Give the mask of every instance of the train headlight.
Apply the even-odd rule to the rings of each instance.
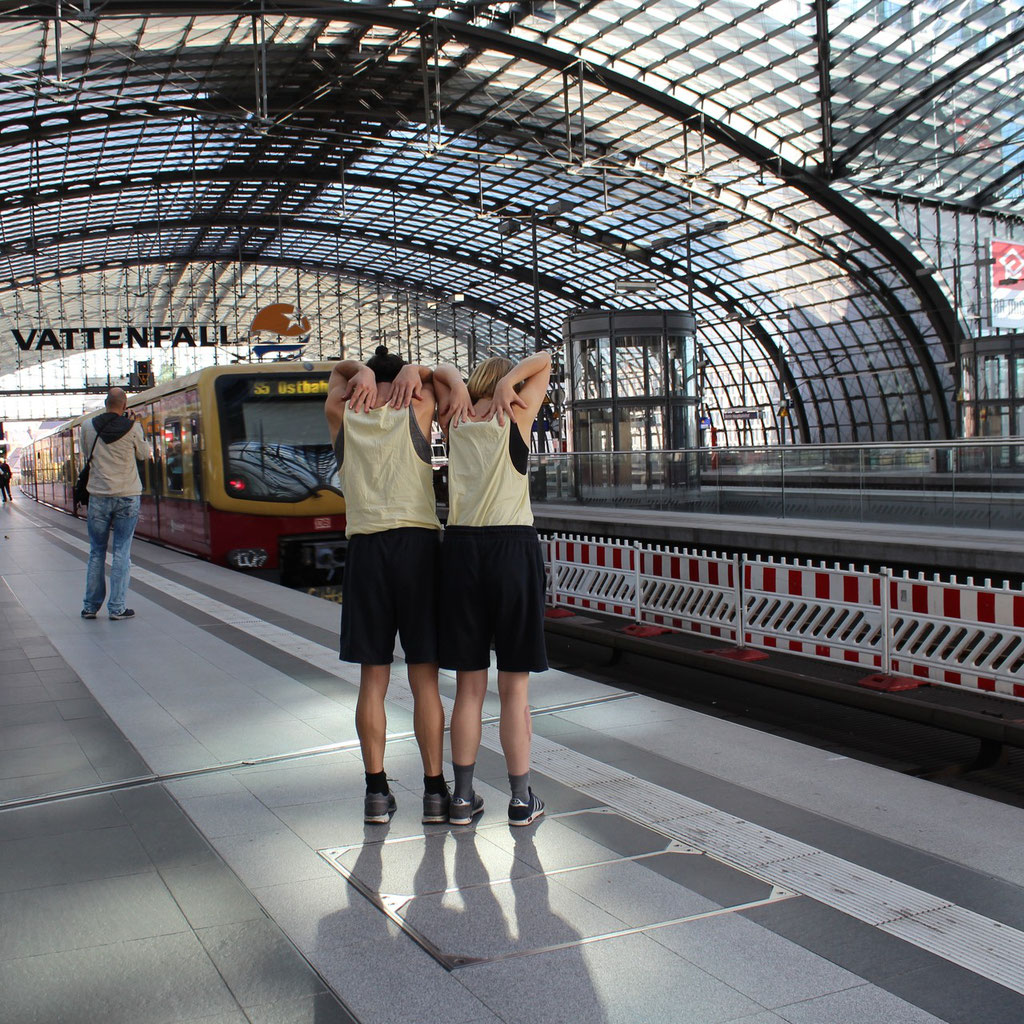
[[[230,493],[244,493],[247,488],[247,483],[245,479],[241,477],[232,477],[227,480],[227,488]]]
[[[268,552],[262,548],[246,548],[242,549],[233,549],[227,553],[227,562],[230,567],[237,569],[255,569],[262,568],[266,565],[269,558]]]

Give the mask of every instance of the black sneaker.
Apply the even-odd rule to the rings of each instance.
[[[83,609],[81,612],[81,618],[86,619],[93,620],[97,618],[97,611],[90,611]]]
[[[471,800],[450,799],[448,822],[453,825],[470,825],[474,818],[483,812],[484,802],[483,797],[474,792]]]
[[[423,799],[423,809],[422,824],[446,823],[449,821],[449,811],[451,800],[447,787],[444,793],[430,793],[424,792]]]
[[[117,613],[111,612],[108,617],[112,620],[121,620],[133,618],[135,614],[134,610],[127,608]]]
[[[524,802],[514,799],[510,801],[508,811],[509,824],[515,826],[524,826],[530,824],[544,813],[544,803],[529,788],[529,802]]]
[[[396,801],[394,795],[390,792],[386,794],[374,793],[366,793],[364,801],[364,822],[372,824],[385,824],[389,822],[390,818],[396,811]]]

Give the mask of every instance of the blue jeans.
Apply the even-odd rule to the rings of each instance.
[[[125,497],[89,496],[87,521],[90,544],[86,590],[83,609],[88,612],[97,612],[106,596],[105,561],[108,539],[113,532],[112,562],[108,611],[114,615],[125,611],[130,572],[130,549],[140,510],[139,496]]]

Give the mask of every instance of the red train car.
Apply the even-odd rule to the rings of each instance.
[[[236,569],[276,571],[283,583],[297,585],[327,583],[344,565],[344,505],[323,410],[331,364],[277,364],[263,366],[242,364],[208,368],[129,397],[129,410],[142,424],[153,457],[139,466],[143,490],[137,535]],[[72,489],[85,456],[80,450],[80,425],[88,416],[74,419],[24,452],[20,482],[27,495],[73,514]]]

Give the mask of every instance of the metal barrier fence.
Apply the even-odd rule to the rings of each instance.
[[[593,610],[647,624],[716,637],[742,647],[773,649],[824,660],[857,663],[886,676],[902,675],[940,685],[969,687],[1014,700],[1024,700],[1024,592],[967,579],[896,575],[889,569],[872,570],[675,548],[559,534],[545,537],[549,603],[557,607]]]

